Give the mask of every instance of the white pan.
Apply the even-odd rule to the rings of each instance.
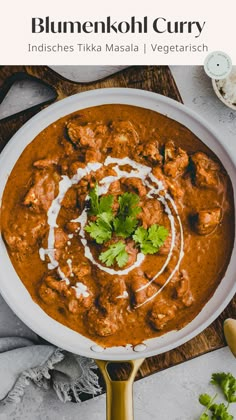
[[[35,303],[13,268],[4,243],[0,237],[0,290],[3,297],[19,318],[35,332],[50,342],[68,351],[88,357],[106,361],[119,361],[139,359],[137,362],[133,362],[133,376],[144,358],[171,350],[191,339],[198,334],[217,318],[231,300],[236,291],[235,272],[236,251],[234,246],[230,262],[224,277],[213,296],[194,320],[182,329],[168,333],[160,337],[147,340],[143,346],[139,346],[139,351],[135,351],[130,347],[117,347],[109,348],[101,352],[95,343],[51,318]],[[142,107],[159,112],[181,123],[187,127],[209,147],[218,157],[226,169],[232,181],[235,201],[236,166],[223,143],[223,141],[207,122],[183,105],[166,97],[153,93],[141,90],[121,88],[107,88],[77,94],[62,100],[48,107],[35,116],[28,122],[14,135],[0,155],[0,199],[1,199],[7,179],[14,165],[24,149],[44,128],[60,118],[80,109],[106,104],[125,104]],[[110,395],[122,398],[122,393],[126,393],[126,402],[132,403],[132,384],[122,383],[110,381],[106,368],[106,362],[98,362],[104,373]],[[120,419],[124,420],[132,418],[132,409],[131,404],[121,404],[119,399],[115,399],[112,406],[108,401],[108,418],[115,420]],[[116,402],[122,410],[117,408]],[[236,228],[232,224],[232,229]]]

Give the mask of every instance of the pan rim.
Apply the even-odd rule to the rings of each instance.
[[[33,301],[24,285],[16,274],[14,269],[6,272],[6,260],[9,259],[4,243],[1,237],[0,242],[0,259],[5,262],[0,266],[0,291],[3,297],[18,317],[36,333],[52,343],[67,350],[84,356],[106,360],[126,360],[147,357],[166,352],[188,341],[204,330],[210,323],[214,321],[227,305],[236,292],[236,284],[232,277],[232,272],[230,278],[230,285],[224,293],[222,283],[226,284],[225,278],[228,277],[228,268],[232,266],[233,257],[236,256],[235,240],[230,262],[225,275],[213,296],[193,321],[179,331],[173,331],[162,336],[145,341],[147,349],[142,352],[135,352],[129,348],[114,348],[108,349],[101,353],[96,353],[91,350],[91,346],[96,344],[50,317]],[[162,113],[166,110],[172,115],[173,113],[186,121],[191,125],[190,130],[194,132],[201,127],[217,147],[217,155],[223,163],[227,162],[227,169],[233,185],[235,203],[235,191],[233,177],[236,182],[236,169],[235,164],[227,148],[212,127],[200,116],[182,104],[159,94],[138,89],[122,88],[103,88],[76,94],[49,106],[32,118],[23,126],[15,134],[4,149],[0,156],[0,198],[7,181],[7,176],[26,145],[25,141],[31,142],[38,133],[51,123],[62,117],[71,113],[74,106],[74,111],[107,103],[119,103],[137,106],[142,103],[149,104],[154,107],[141,106]],[[24,310],[24,303],[28,307],[27,293],[36,310],[32,312],[39,318],[29,317],[28,312]],[[6,281],[7,274],[15,272],[15,287],[18,281],[18,287],[12,291],[11,287]],[[79,341],[87,342],[88,348],[77,348]],[[23,299],[20,307],[15,294],[19,293]],[[214,312],[208,304],[214,298]],[[63,331],[66,337],[71,336],[71,340],[61,339]],[[79,340],[75,340],[74,335],[79,336]],[[201,315],[204,311],[204,322]],[[44,323],[44,327],[40,324],[40,320]],[[24,137],[24,143],[19,141]],[[35,129],[40,126],[40,131]],[[91,103],[89,106],[82,105]],[[169,341],[165,340],[168,335]],[[156,345],[151,345],[155,341]],[[185,122],[178,120],[183,124]],[[220,299],[222,294],[224,298]]]

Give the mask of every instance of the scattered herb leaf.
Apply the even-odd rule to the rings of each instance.
[[[199,400],[200,404],[206,407],[210,407],[214,399],[214,396],[213,399],[210,395],[206,394],[202,394],[199,396]]]
[[[99,244],[103,243],[110,239],[112,235],[112,223],[113,216],[112,212],[113,196],[111,195],[103,196],[100,198],[98,194],[98,184],[96,184],[94,188],[89,192],[90,201],[90,205],[89,214],[97,216],[97,221],[91,222],[85,227],[85,231],[89,233],[92,238]]]
[[[229,403],[236,402],[236,379],[232,374],[228,373],[215,373],[212,375],[211,382],[212,384],[217,385],[220,387]]]
[[[200,416],[199,420],[210,420],[210,418],[208,414],[204,413]]]
[[[139,201],[139,197],[137,194],[131,193],[126,192],[118,197],[119,208],[117,213],[117,217],[115,218],[113,223],[114,225],[114,230],[117,236],[122,236],[120,237],[126,238],[130,237],[134,232],[137,226],[138,222],[136,216],[140,213],[141,209],[138,205]]]
[[[123,242],[120,241],[116,243],[109,246],[108,250],[105,251],[100,254],[99,259],[109,267],[110,266],[114,264],[116,261],[119,267],[123,267],[127,263],[128,259],[128,253],[126,252],[125,245]]]
[[[224,394],[224,395],[228,402],[227,406],[223,403],[217,404],[214,402],[217,396],[217,394],[213,397],[207,394],[200,394],[199,399],[200,404],[206,407],[204,411],[199,418],[199,420],[233,420],[234,418],[228,411],[231,402],[235,402],[236,382],[236,378],[232,374],[228,373],[213,373],[211,379],[211,383],[220,387]]]

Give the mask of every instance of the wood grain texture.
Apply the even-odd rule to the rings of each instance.
[[[69,81],[57,74],[52,70],[45,66],[2,66],[0,69],[0,104],[14,82],[18,80],[31,79],[35,79],[41,81],[45,85],[50,87],[54,90],[55,96],[51,101],[24,111],[0,121],[0,151],[4,147],[7,142],[20,127],[35,114],[51,103],[59,100],[74,94],[94,89],[114,87],[126,87],[147,90],[163,94],[181,102],[182,101],[174,80],[168,67],[163,66],[159,67],[152,66],[146,67],[142,66],[132,67],[124,70],[103,80],[93,83],[77,83]]]
[[[113,87],[125,87],[142,89],[159,93],[181,102],[181,97],[169,68],[165,66],[138,66],[129,68],[98,82],[85,84],[70,82],[47,67],[43,66],[11,67],[10,66],[0,67],[0,103],[14,81],[29,78],[36,78],[52,88],[55,94],[54,98],[50,101],[0,121],[0,151],[16,131],[28,120],[36,113],[50,103],[61,99],[76,93],[94,89]],[[146,359],[137,375],[137,379],[144,377],[177,364],[213,350],[223,347],[225,343],[223,332],[223,321],[229,317],[236,317],[236,299],[234,299],[216,321],[196,337],[178,348],[164,354]],[[123,378],[125,372],[125,368],[119,368],[116,372],[117,379]]]

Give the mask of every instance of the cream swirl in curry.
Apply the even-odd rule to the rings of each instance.
[[[59,120],[41,132],[27,147],[18,160],[8,180],[3,197],[1,216],[2,233],[12,262],[18,274],[34,300],[53,318],[105,347],[128,344],[136,344],[174,329],[180,329],[195,317],[212,295],[223,277],[229,261],[233,245],[234,206],[231,182],[220,161],[193,133],[179,123],[153,111],[126,105],[106,105],[78,111]]]

